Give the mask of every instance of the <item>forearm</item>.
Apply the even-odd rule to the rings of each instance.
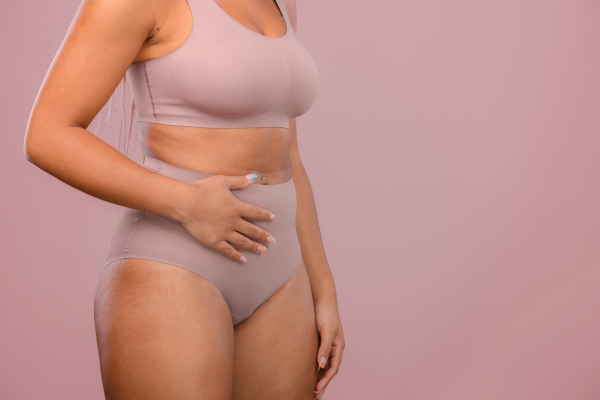
[[[315,302],[331,302],[337,305],[337,296],[334,281],[326,256],[319,225],[315,201],[309,178],[301,162],[298,161],[294,163],[294,181],[297,197],[297,208],[296,227],[302,252],[302,256],[308,273],[312,291],[313,298]]]
[[[71,127],[57,128],[54,132],[34,133],[28,131],[25,142],[26,158],[36,166],[60,180],[79,190],[102,200],[123,206],[150,212],[178,220],[181,216],[181,212],[191,185],[156,173],[140,166],[82,127]]]

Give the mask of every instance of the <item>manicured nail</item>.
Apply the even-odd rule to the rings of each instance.
[[[258,247],[258,251],[265,252],[267,249],[263,246],[259,244]]]
[[[270,215],[270,219],[272,220],[276,217],[275,216],[272,212]]]
[[[266,240],[270,243],[276,243],[275,239],[271,236],[268,236]]]
[[[246,257],[242,255],[240,258],[241,261],[243,262],[247,262],[247,258]]]
[[[255,179],[257,178],[257,174],[255,173],[250,174],[246,175],[246,179],[250,181]]]
[[[324,356],[321,356],[319,363],[320,368],[324,368],[327,361],[327,360],[326,356],[322,355]]]

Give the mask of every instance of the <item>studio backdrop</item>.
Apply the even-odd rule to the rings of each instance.
[[[320,72],[319,96],[310,112],[298,118],[299,148],[313,188],[327,257],[335,279],[346,344],[342,367],[323,397],[328,400],[373,399],[388,400],[600,400],[600,74],[600,1],[592,0],[326,1],[297,0],[298,36],[313,55]],[[51,399],[103,399],[93,316],[94,294],[108,240],[120,208],[75,190],[27,161],[22,150],[26,125],[39,88],[78,7],[79,0],[21,2],[1,0],[0,33],[4,39],[0,67],[0,107],[2,130],[0,153],[0,255],[0,398],[8,400]],[[117,116],[104,114],[89,125],[102,139],[116,147]],[[138,147],[134,136],[127,155],[137,161]]]

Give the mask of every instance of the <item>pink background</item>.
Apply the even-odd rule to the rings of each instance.
[[[335,277],[347,343],[342,367],[323,399],[498,400],[600,400],[600,1],[586,0],[359,2],[298,0],[298,35],[318,63],[321,77],[320,95],[311,111],[297,120],[301,152],[312,182],[328,258]],[[3,1],[0,17],[3,45],[0,100],[3,130],[0,158],[2,266],[0,270],[0,399],[103,399],[93,320],[93,295],[118,208],[78,191],[27,162],[22,149],[26,123],[39,87],[80,2],[73,0],[36,2]],[[103,127],[100,137],[114,145],[113,130]]]

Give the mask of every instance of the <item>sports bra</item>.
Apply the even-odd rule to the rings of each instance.
[[[154,59],[132,63],[126,73],[137,112],[139,121],[172,125],[218,128],[280,127],[289,128],[289,119],[305,114],[315,101],[319,87],[319,74],[314,60],[295,35],[282,0],[275,0],[285,21],[286,33],[279,37],[266,36],[243,25],[227,13],[213,0],[187,0],[193,19],[192,32],[183,44],[171,53]]]

